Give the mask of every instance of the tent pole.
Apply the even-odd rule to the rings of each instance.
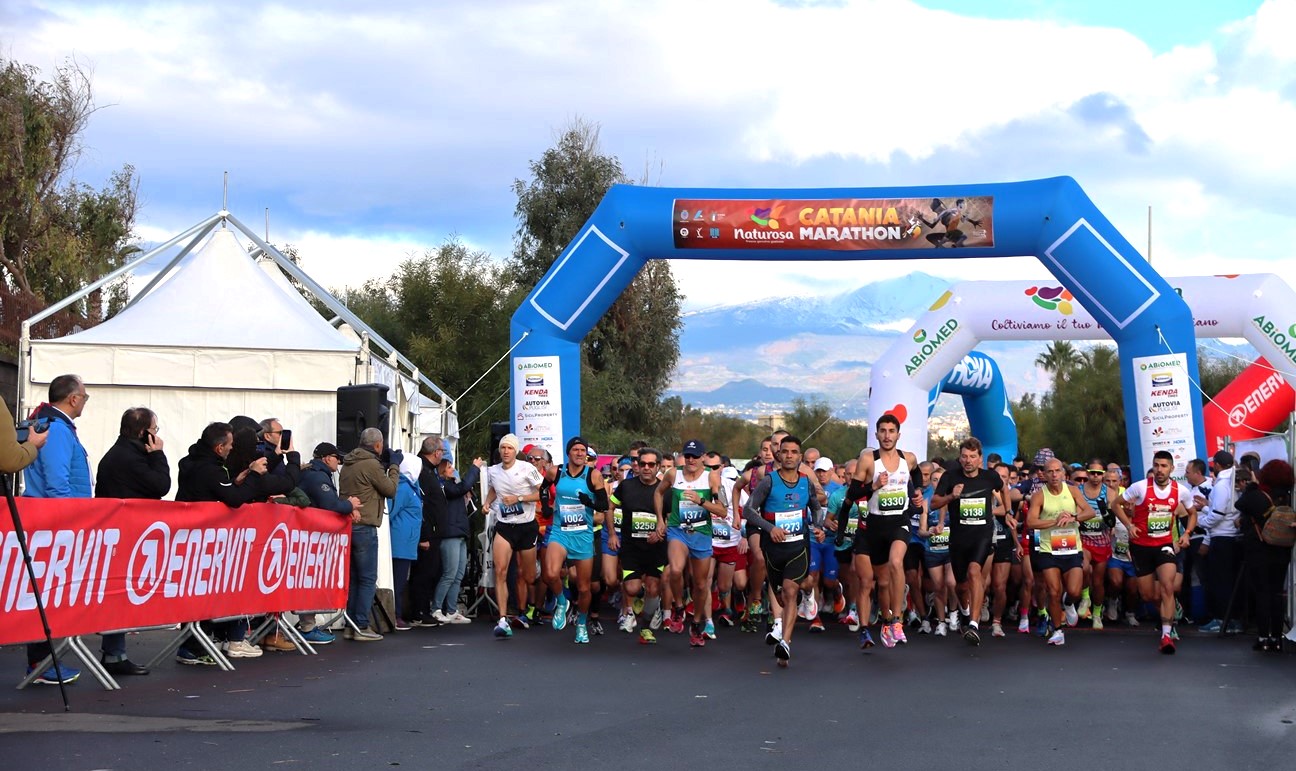
[[[50,306],[28,319],[25,323],[31,325],[39,322],[85,297],[121,276],[134,270],[147,260],[203,228],[218,222],[222,216],[218,213],[126,264],[109,273],[95,282],[84,287],[68,297]]]
[[[144,297],[174,269],[200,242],[215,226],[214,222],[203,229],[189,241],[173,259],[138,292],[132,297],[123,310],[128,309],[133,306]]]

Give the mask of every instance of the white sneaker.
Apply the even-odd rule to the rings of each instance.
[[[817,617],[819,610],[819,604],[815,596],[814,590],[807,593],[806,609],[808,615],[802,617],[808,620],[812,620]]]
[[[948,624],[945,622],[939,622],[935,630],[935,636],[942,637],[947,636],[948,632]]]
[[[1005,637],[1005,633],[1002,624],[998,622],[992,623],[992,637],[1001,638]]]
[[[957,633],[960,629],[960,617],[958,613],[952,613],[947,617],[946,624],[949,630]]]
[[[1064,620],[1067,627],[1075,627],[1078,623],[1079,615],[1075,607],[1069,604],[1064,606]]]
[[[1063,631],[1060,629],[1055,629],[1047,641],[1047,645],[1060,646],[1065,645],[1065,637]]]
[[[263,650],[259,647],[242,640],[229,643],[226,651],[226,655],[231,658],[255,658],[263,655]]]
[[[979,622],[983,624],[990,622],[991,615],[989,599],[984,602],[981,612]]]
[[[783,639],[783,623],[780,617],[779,619],[774,620],[771,633],[776,639],[781,640]]]
[[[923,619],[920,626],[919,631],[920,634],[932,634],[932,627],[929,620]]]
[[[664,622],[664,615],[662,609],[659,607],[654,613],[649,623],[650,630],[660,630]]]
[[[914,610],[909,610],[906,617],[906,623],[910,626],[916,626],[920,624],[920,618]]]
[[[1140,626],[1135,614],[1132,612],[1127,612],[1125,615],[1126,626],[1127,625],[1131,627],[1136,627]]]
[[[809,604],[811,596],[811,593],[807,592],[803,593],[797,607],[797,613],[798,617],[807,620],[813,617],[809,612]]]
[[[1106,620],[1114,622],[1118,620],[1119,616],[1118,613],[1117,600],[1107,600],[1105,604],[1105,612]]]
[[[1018,633],[1027,634],[1030,632],[1030,624],[1028,615],[1024,615],[1019,618],[1018,629]]]
[[[446,617],[449,624],[457,624],[459,625],[472,623],[472,619],[466,616],[457,609],[454,613]]]
[[[621,631],[630,634],[634,632],[638,624],[636,617],[632,614],[626,613],[620,620],[618,627]]]
[[[449,616],[447,616],[442,610],[438,609],[432,612],[431,616],[432,620],[439,624],[448,624],[452,623]]]

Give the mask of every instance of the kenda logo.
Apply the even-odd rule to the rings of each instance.
[[[1289,326],[1285,332],[1262,315],[1252,319],[1253,323],[1275,346],[1281,350],[1288,360],[1296,364],[1296,328],[1296,324]]]
[[[914,342],[921,345],[916,354],[911,357],[905,368],[906,374],[910,376],[922,368],[927,362],[959,328],[959,320],[951,318],[939,327],[931,337],[924,329],[919,329],[913,336]]]

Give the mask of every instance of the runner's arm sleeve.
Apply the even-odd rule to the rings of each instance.
[[[751,525],[759,528],[766,533],[770,532],[774,529],[773,525],[765,520],[760,513],[771,489],[771,478],[767,474],[751,493],[744,511],[744,520]]]
[[[846,498],[849,501],[856,502],[869,499],[874,491],[871,483],[852,478],[851,482],[847,489]]]

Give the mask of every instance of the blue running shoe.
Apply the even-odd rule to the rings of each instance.
[[[867,650],[875,646],[875,643],[868,628],[862,628],[859,635],[859,645],[862,650]]]
[[[508,621],[502,618],[493,629],[493,633],[496,638],[503,639],[511,638],[513,633]]]
[[[590,640],[586,624],[577,624],[576,626],[575,643],[580,644],[588,644]]]
[[[60,663],[58,671],[52,666],[39,675],[33,682],[36,684],[55,685],[61,684],[58,675],[60,671],[62,675],[61,683],[66,684],[74,682],[79,678],[80,674],[79,670]],[[35,667],[29,667],[26,674],[31,674]]]
[[[555,608],[552,621],[552,629],[560,631],[566,627],[568,620],[568,612],[570,603],[565,595],[560,595]]]
[[[335,641],[335,636],[323,629],[317,627],[305,632],[301,632],[302,636],[305,640],[313,645],[326,645]]]

